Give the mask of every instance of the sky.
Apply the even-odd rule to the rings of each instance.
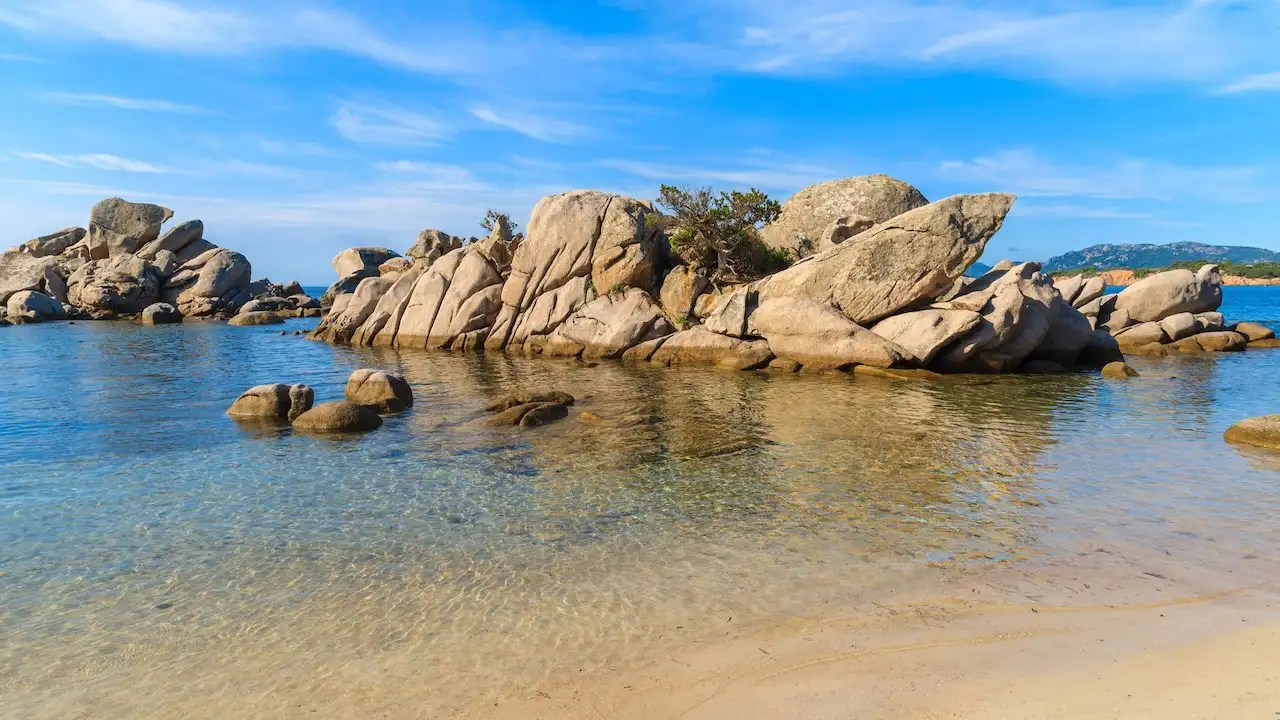
[[[1280,248],[1280,0],[681,0],[677,1],[401,0],[0,0],[0,246],[7,247],[63,227],[87,224],[89,207],[110,195],[171,207],[177,222],[200,217],[211,241],[246,254],[259,276],[327,285],[333,254],[355,244],[407,249],[424,227],[471,237],[488,207],[507,212],[522,226],[539,197],[575,188],[596,188],[652,200],[662,182],[727,190],[756,187],[780,199],[818,181],[882,172],[907,180],[933,199],[966,192],[1005,191],[1020,195],[1003,231],[990,242],[984,260],[1040,259],[1096,243],[1195,241]]]

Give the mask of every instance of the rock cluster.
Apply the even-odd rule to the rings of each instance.
[[[266,280],[251,282],[251,263],[241,254],[218,246],[204,238],[204,224],[198,220],[182,223],[161,234],[164,223],[173,217],[172,209],[110,197],[91,208],[88,228],[69,228],[34,239],[0,255],[0,303],[11,318],[26,322],[72,318],[139,318],[145,323],[178,322],[184,317],[232,316],[253,298],[280,294],[284,289]],[[305,305],[318,312],[319,303],[304,296],[289,306],[295,310]],[[300,294],[302,289],[292,282],[292,290]]]
[[[1163,356],[1173,353],[1240,351],[1251,345],[1269,346],[1275,335],[1272,330],[1259,324],[1246,322],[1228,327],[1223,316],[1218,310],[1222,302],[1222,278],[1217,265],[1205,265],[1197,272],[1180,269],[1153,274],[1127,287],[1118,293],[1107,294],[1106,278],[1075,276],[1061,278],[1054,282],[1061,295],[1089,319],[1090,326],[1109,333],[1123,352],[1141,355]]]
[[[313,433],[340,433],[361,432],[376,429],[384,423],[380,415],[398,414],[414,404],[412,390],[403,377],[371,369],[360,369],[351,374],[346,387],[346,400],[314,404],[315,395],[312,388],[304,384],[293,385],[273,384],[256,386],[246,391],[234,401],[227,411],[228,415],[239,420],[274,423],[289,422],[295,429]]]
[[[917,190],[893,178],[874,176],[813,186],[789,201],[778,221],[764,230],[764,238],[807,237],[818,226],[836,225],[830,246],[773,275],[745,285],[716,288],[695,269],[676,264],[665,237],[648,218],[658,212],[647,202],[604,192],[576,191],[543,198],[531,216],[526,237],[518,241],[502,226],[486,239],[463,243],[434,231],[426,231],[401,262],[390,250],[352,249],[336,258],[333,308],[312,336],[325,341],[410,348],[499,351],[562,357],[614,358],[663,364],[704,363],[735,369],[765,368],[836,370],[859,366],[923,368],[952,372],[1013,372],[1034,361],[1040,371],[1122,360],[1111,337],[1097,338],[1089,322],[1033,263],[1005,264],[977,281],[962,278],[1000,227],[1015,198],[1004,194],[963,195],[928,203]]]
[[[516,426],[525,427],[533,427],[545,425],[568,416],[568,407],[575,403],[575,398],[567,393],[553,390],[545,392],[526,392],[510,394],[487,407],[486,412],[495,413],[485,420],[485,424],[492,427]]]

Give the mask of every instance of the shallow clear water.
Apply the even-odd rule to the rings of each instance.
[[[562,673],[619,665],[667,645],[718,632],[722,622],[751,624],[905,592],[942,574],[999,562],[1046,563],[1100,543],[1178,552],[1193,562],[1228,566],[1242,558],[1276,557],[1280,464],[1272,454],[1227,447],[1220,434],[1232,421],[1280,409],[1280,351],[1134,361],[1144,378],[1110,383],[1092,375],[899,381],[847,376],[776,375],[333,347],[269,328],[236,328],[210,322],[158,327],[88,322],[0,329],[0,715],[18,717],[280,716],[321,698],[361,712],[427,716]],[[320,401],[340,398],[347,374],[366,365],[402,372],[414,386],[416,407],[368,435],[331,439],[295,435],[287,429],[238,425],[222,413],[243,388],[266,382],[308,382]],[[476,423],[494,397],[520,388],[558,388],[582,399],[569,420],[544,428],[495,430]],[[1225,312],[1233,319],[1280,320],[1280,288],[1227,288]],[[597,424],[576,419],[584,409],[601,417]],[[315,322],[290,321],[287,332]]]

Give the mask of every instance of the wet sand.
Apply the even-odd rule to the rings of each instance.
[[[759,718],[976,720],[1074,718],[1090,719],[1273,718],[1280,716],[1280,596],[1277,586],[1250,572],[1179,570],[1178,581],[1153,570],[1134,573],[1093,565],[1059,566],[1031,571],[1003,568],[955,586],[952,593],[925,600],[905,599],[851,614],[828,610],[828,614],[741,635],[727,630],[724,639],[695,644],[633,672],[598,674],[547,687],[503,705],[472,709],[471,716],[525,718]],[[1235,574],[1248,585],[1224,585]],[[1212,592],[1194,592],[1205,584],[1223,588]]]

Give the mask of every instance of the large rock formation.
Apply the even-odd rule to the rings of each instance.
[[[208,316],[220,313],[234,313],[251,298],[248,288],[251,280],[252,266],[241,253],[215,247],[182,265],[168,281],[163,292],[164,301],[173,305],[186,317]]]
[[[34,323],[47,321],[64,319],[66,315],[64,306],[52,297],[35,291],[25,290],[13,294],[8,298],[6,306],[6,320],[11,323],[24,322],[30,322]]]
[[[464,244],[462,238],[455,237],[434,229],[427,229],[420,233],[415,244],[405,253],[406,257],[412,260],[423,260],[429,263],[433,262],[448,253],[461,248]]]
[[[784,203],[779,218],[763,229],[762,236],[767,245],[794,252],[798,258],[840,243],[866,229],[868,223],[882,223],[917,208],[927,205],[928,201],[917,189],[906,183],[886,175],[869,175],[820,183],[801,190]]]
[[[344,250],[333,259],[332,266],[340,279],[329,287],[321,300],[324,305],[331,305],[337,295],[354,292],[363,279],[380,276],[379,267],[392,258],[401,257],[397,252],[385,248],[371,247],[360,247]]]
[[[855,242],[846,243],[801,262],[760,282],[759,289],[760,300],[798,296],[838,310],[851,322],[864,326],[934,299],[947,290],[982,253],[988,240],[999,230],[1015,198],[1010,194],[956,196],[907,212],[864,233]]]
[[[638,288],[631,287],[623,292],[601,296],[583,306],[558,327],[549,338],[543,352],[548,355],[569,356],[581,355],[586,358],[618,358],[629,349],[641,343],[673,334],[675,329],[649,294]]]
[[[163,281],[159,269],[136,255],[124,254],[100,260],[93,260],[83,265],[72,274],[69,281],[68,299],[71,304],[88,312],[91,317],[100,318],[137,314],[159,301]]]
[[[19,251],[37,257],[47,257],[60,255],[69,248],[82,240],[88,232],[83,228],[77,227],[69,227],[51,234],[39,237],[31,240],[19,247]]]
[[[1127,311],[1132,318],[1139,322],[1157,322],[1179,313],[1199,313],[1217,310],[1222,301],[1222,281],[1218,265],[1205,265],[1196,273],[1183,269],[1173,270],[1152,275],[1124,289],[1116,299],[1115,308]]]
[[[100,260],[115,255],[136,253],[142,246],[158,238],[162,225],[174,215],[172,210],[154,204],[132,203],[119,198],[109,198],[98,203],[91,209],[87,241],[89,260]]]
[[[43,257],[16,250],[11,250],[0,254],[0,304],[5,304],[14,293],[26,290],[31,290],[43,293],[59,299],[66,299],[66,270],[56,257]]]

